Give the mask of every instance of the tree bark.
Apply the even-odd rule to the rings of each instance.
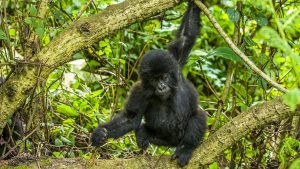
[[[250,108],[246,111],[240,114],[234,118],[219,129],[200,145],[200,146],[194,153],[194,158],[190,162],[191,165],[199,164],[209,164],[213,162],[215,158],[234,143],[247,134],[251,131],[264,126],[271,123],[278,124],[282,120],[289,117],[300,114],[300,110],[294,111],[296,112],[291,112],[289,107],[283,103],[282,97],[278,97],[273,100],[264,102],[260,104],[254,106]]]
[[[71,60],[74,53],[79,50],[89,46],[103,38],[116,32],[117,31],[134,23],[142,21],[150,17],[176,5],[182,1],[180,0],[128,0],[124,2],[116,5],[110,6],[104,11],[84,19],[81,19],[77,21],[71,26],[63,31],[55,38],[35,56],[29,61],[25,64],[27,65],[19,63],[6,82],[0,86],[0,135],[1,135],[7,121],[12,115],[25,101],[32,92],[36,84],[40,81],[45,81],[50,73],[57,67]]]

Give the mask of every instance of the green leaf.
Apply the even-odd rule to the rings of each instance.
[[[88,66],[91,68],[97,68],[95,67],[100,66],[100,63],[98,61],[94,60],[90,60],[88,63]]]
[[[32,19],[30,17],[26,17],[28,18],[25,18],[25,23],[27,23],[29,25],[33,24],[32,23]]]
[[[257,45],[250,37],[246,35],[247,36],[243,36],[245,37],[243,38],[246,43],[250,46],[256,46]]]
[[[45,36],[43,39],[43,44],[46,45],[50,43],[50,37],[49,36]]]
[[[90,152],[81,156],[83,157],[82,158],[88,159],[92,159],[91,158],[93,154]]]
[[[4,40],[8,40],[8,38],[6,34],[3,30],[0,29],[0,39]]]
[[[200,56],[206,56],[207,54],[208,53],[203,50],[193,50],[191,53],[191,55],[196,55],[197,57],[198,59],[199,57]]]
[[[287,94],[284,95],[284,99],[285,105],[286,103],[289,107],[290,106],[291,111],[295,111],[295,110],[300,103],[300,90],[298,89],[292,89],[294,90],[290,90]]]
[[[36,34],[40,37],[38,38],[42,38],[44,35],[44,29],[42,28],[36,28],[35,30]]]
[[[62,153],[60,152],[53,152],[52,155],[57,158],[63,158],[64,157]]]
[[[236,23],[237,23],[240,17],[240,14],[239,13],[236,9],[232,8],[228,8],[227,11],[228,17],[229,15],[230,20]]]
[[[215,117],[208,117],[207,120],[207,124],[209,125],[213,124],[216,120]]]
[[[71,141],[65,137],[61,136],[60,138],[62,142],[66,143],[70,145],[72,145],[72,141]]]
[[[32,16],[36,16],[37,14],[37,9],[33,6],[31,6],[29,10],[29,11]]]
[[[278,34],[275,30],[270,27],[264,27],[259,30],[258,34],[262,39],[267,41],[268,42],[270,46],[276,47],[284,51],[286,51],[285,47],[286,48],[290,48],[287,44]]]
[[[290,169],[299,169],[300,163],[300,158],[299,158],[295,160],[294,160],[289,168]]]
[[[67,156],[70,158],[75,158],[76,156],[74,152],[72,151],[71,151],[67,153]]]
[[[84,56],[80,53],[75,53],[77,54],[74,54],[72,58],[76,60],[78,59],[82,59],[83,57]]]
[[[227,47],[220,47],[216,49],[209,53],[210,56],[219,56],[224,58],[227,59],[234,61],[242,62],[241,58],[237,55],[235,54],[231,48]]]
[[[57,112],[61,113],[69,117],[76,117],[80,114],[77,112],[71,107],[67,105],[63,104],[59,105],[57,107]]]
[[[60,147],[64,145],[62,141],[60,139],[56,138],[54,143],[56,147],[57,146]]]
[[[260,78],[257,80],[259,80],[261,85],[265,91],[268,89],[268,82],[264,79],[262,77],[258,77]]]
[[[103,93],[103,90],[101,89],[99,90],[93,91],[92,93],[92,97],[96,97]]]
[[[105,53],[101,50],[100,50],[96,52],[98,56],[99,55],[103,55]]]
[[[74,124],[75,122],[75,120],[70,118],[69,118],[65,120],[64,119],[63,124],[66,126],[70,126]]]
[[[268,19],[262,14],[257,14],[254,18],[254,19],[257,23],[258,25],[262,27],[267,25],[268,23]]]
[[[16,30],[14,29],[9,29],[9,35],[11,36],[15,36],[16,34]]]
[[[215,162],[209,165],[209,169],[218,169],[219,167],[217,166],[219,166],[217,162]]]
[[[106,41],[100,41],[99,43],[99,47],[105,47],[109,45]]]

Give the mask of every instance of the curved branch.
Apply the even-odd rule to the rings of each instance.
[[[217,21],[209,11],[207,7],[199,0],[193,0],[205,14],[209,19],[213,25],[226,42],[234,52],[244,60],[244,61],[252,70],[263,78],[273,86],[279,90],[285,93],[288,91],[288,90],[283,87],[279,84],[271,79],[268,75],[263,72],[246,56],[232,41],[224,31]]]
[[[200,145],[200,147],[195,151],[194,156],[190,163],[192,165],[199,164],[209,164],[213,162],[215,158],[228,148],[235,142],[246,135],[248,133],[267,124],[274,122],[279,122],[283,119],[296,115],[300,115],[300,110],[294,111],[296,112],[291,112],[289,107],[283,103],[282,97],[275,98],[276,99],[259,104],[252,107],[234,118],[219,129]]]

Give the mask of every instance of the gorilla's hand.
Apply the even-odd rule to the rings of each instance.
[[[137,136],[136,139],[136,140],[138,147],[142,149],[143,150],[147,149],[149,145],[150,144],[148,139],[144,137]]]
[[[93,131],[91,138],[92,146],[99,146],[105,143],[107,139],[108,134],[107,133],[107,129],[103,127],[99,126]]]

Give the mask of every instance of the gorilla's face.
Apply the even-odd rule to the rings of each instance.
[[[150,85],[156,90],[154,92],[156,96],[158,96],[162,98],[168,98],[170,95],[171,91],[170,82],[171,78],[169,74],[165,73],[164,73],[150,79],[149,81]]]
[[[151,51],[144,55],[141,61],[139,69],[139,73],[140,75],[145,89],[149,91],[156,96],[162,99],[166,99],[170,97],[174,91],[178,83],[178,66],[177,62],[168,51],[156,49]]]

